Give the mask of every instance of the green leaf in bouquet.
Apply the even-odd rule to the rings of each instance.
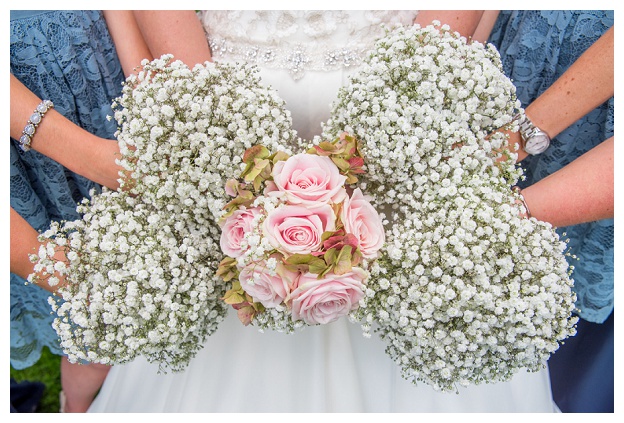
[[[323,243],[332,237],[344,231],[325,231],[321,236],[321,240]]]
[[[341,248],[337,256],[333,265],[333,270],[336,275],[341,275],[349,272],[352,268],[351,260],[352,256],[352,248],[350,245],[346,245],[342,248]]]
[[[361,252],[359,248],[356,249],[356,250],[352,252],[351,259],[351,266],[354,267],[359,265],[362,261],[363,257]]]
[[[243,157],[243,163],[250,165],[254,164],[256,158],[265,159],[270,157],[270,152],[265,146],[261,145],[256,145],[251,147],[244,152]]]
[[[363,169],[364,161],[362,157],[357,157],[352,157],[348,159],[349,167],[346,173],[347,179],[347,183],[352,184],[356,183],[359,179],[354,175],[360,174],[364,174],[365,170]]]
[[[279,161],[286,161],[290,156],[286,153],[282,151],[277,151],[271,158],[271,162],[274,164],[278,162]]]
[[[334,264],[337,258],[338,254],[338,249],[334,248],[330,248],[325,252],[324,256],[325,262],[329,265],[330,265]]]
[[[347,176],[346,183],[352,185],[350,184],[354,184],[358,182],[358,178],[351,174],[349,174],[345,176]]]
[[[271,161],[267,158],[255,158],[253,164],[254,165],[248,165],[242,175],[245,181],[253,183],[254,190],[257,192],[261,189],[261,186],[263,182],[271,177]]]
[[[321,156],[327,156],[336,155],[340,154],[344,152],[344,146],[335,143],[330,141],[323,141],[318,144],[312,147],[306,152],[309,154],[317,154]]]
[[[225,188],[226,194],[232,197],[237,197],[243,193],[248,192],[247,188],[247,184],[236,179],[229,179],[226,183]]]
[[[231,305],[235,305],[240,304],[246,302],[246,299],[244,295],[242,295],[234,290],[230,290],[225,293],[225,294],[223,298],[222,298],[225,303]]]
[[[232,288],[226,292],[222,298],[223,301],[228,304],[233,305],[241,304],[247,302],[247,295],[241,286],[240,281],[237,280],[232,283]]]
[[[226,257],[221,261],[217,270],[216,275],[222,278],[226,282],[231,280],[237,276],[238,272],[236,266],[236,261],[234,258]]]
[[[315,256],[311,254],[294,254],[285,260],[284,265],[289,271],[308,272],[318,274],[327,268],[327,264],[322,258]]]
[[[319,274],[318,278],[320,279],[321,278],[331,270],[331,266],[327,264],[324,260],[319,259],[319,261],[316,261],[309,266],[309,272],[313,274]]]
[[[349,170],[350,166],[348,161],[342,158],[338,157],[331,157],[331,159],[336,165],[343,174],[347,171]]]
[[[255,199],[254,195],[251,191],[243,190],[245,191],[240,191],[238,196],[226,204],[223,209],[228,212],[221,218],[225,219],[230,216],[233,212],[237,210],[242,206],[248,207],[252,204]]]
[[[317,258],[310,254],[293,254],[286,259],[285,262],[292,265],[308,264],[315,259]]]
[[[269,159],[254,159],[254,162],[248,165],[242,175],[246,182],[252,182],[260,175],[264,168],[270,164]]]

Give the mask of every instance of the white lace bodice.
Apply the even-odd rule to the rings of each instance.
[[[412,24],[417,12],[413,11],[277,11],[270,10],[258,11],[237,10],[239,11],[205,11],[199,12],[215,60],[240,60],[271,68],[287,69],[294,79],[299,79],[308,70],[330,70],[359,65],[377,38],[383,35],[384,31],[382,24],[388,26]]]

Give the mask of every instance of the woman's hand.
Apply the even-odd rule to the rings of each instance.
[[[30,260],[29,255],[37,253],[41,244],[38,239],[38,232],[12,208],[10,210],[10,271],[15,274],[25,279],[34,272],[34,268],[33,264]],[[63,286],[65,282],[65,277],[55,270],[53,275],[46,274],[43,270],[35,274],[40,280],[38,285],[50,292],[54,292],[59,288]],[[54,255],[55,260],[68,264],[65,254],[65,251],[61,248],[57,248]],[[52,275],[59,281],[51,285],[47,282]]]

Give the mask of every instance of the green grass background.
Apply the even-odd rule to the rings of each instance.
[[[45,386],[44,392],[37,412],[44,413],[59,413],[59,395],[61,390],[60,383],[60,356],[52,354],[47,348],[43,348],[41,357],[35,365],[22,370],[17,370],[12,367],[10,369],[10,377],[18,382],[24,381],[37,382],[42,382]]]

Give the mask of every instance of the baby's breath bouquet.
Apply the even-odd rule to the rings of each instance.
[[[57,283],[55,272],[62,275],[66,283],[51,302],[58,317],[53,324],[71,361],[83,360],[112,364],[126,363],[141,355],[174,371],[182,369],[201,347],[206,337],[215,331],[227,310],[222,298],[227,288],[216,272],[222,257],[219,246],[220,230],[217,223],[226,202],[224,187],[227,179],[237,176],[244,151],[257,143],[276,151],[290,152],[288,146],[296,138],[282,100],[272,91],[261,86],[255,69],[247,66],[208,63],[190,68],[169,56],[149,62],[144,61],[142,72],[128,79],[114,109],[122,158],[118,160],[128,177],[121,180],[122,191],[104,190],[79,206],[83,218],[73,222],[56,223],[40,237],[47,243],[34,257],[35,270],[48,281],[44,282],[31,275],[32,282]],[[65,250],[68,264],[54,259],[54,251],[60,248]]]
[[[561,341],[575,333],[573,284],[565,255],[566,243],[561,241],[550,224],[521,217],[523,210],[513,189],[523,171],[515,166],[516,152],[506,150],[507,138],[500,128],[516,130],[513,118],[519,108],[512,82],[503,74],[499,56],[494,47],[470,42],[438,24],[423,28],[417,26],[390,31],[377,43],[368,61],[341,92],[323,132],[329,134],[344,130],[359,138],[366,171],[361,178],[360,187],[374,198],[375,207],[386,212],[386,245],[381,258],[373,265],[365,299],[358,313],[368,334],[374,325],[387,345],[387,352],[401,367],[405,379],[428,383],[438,390],[455,391],[457,386],[507,380],[520,369],[539,370]]]

